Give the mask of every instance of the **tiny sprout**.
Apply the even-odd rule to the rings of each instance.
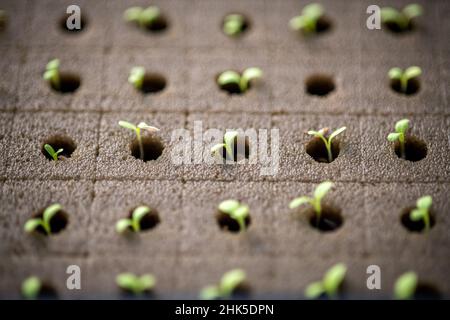
[[[316,3],[312,3],[304,7],[300,15],[295,17],[290,20],[289,24],[292,29],[297,31],[302,30],[306,34],[311,34],[317,32],[317,28],[319,19],[323,17],[324,13],[324,9],[322,5]]]
[[[432,197],[430,196],[424,196],[420,198],[419,198],[416,203],[416,208],[411,211],[410,214],[410,219],[413,221],[418,221],[422,220],[425,226],[425,232],[428,232],[430,228],[430,213],[429,211],[431,207],[432,203]]]
[[[217,83],[222,87],[231,84],[233,84],[239,87],[240,93],[246,92],[249,88],[251,81],[262,77],[263,74],[260,68],[253,67],[245,69],[240,75],[238,72],[230,70],[222,72],[217,79]]]
[[[39,227],[43,228],[47,235],[49,235],[52,233],[51,226],[51,220],[61,209],[62,211],[62,206],[59,204],[55,203],[46,208],[43,213],[42,218],[34,218],[30,219],[26,222],[24,226],[24,230],[28,233],[30,233],[36,231]]]
[[[396,25],[400,31],[404,31],[411,27],[412,19],[422,15],[423,13],[423,8],[418,4],[410,4],[405,7],[400,11],[394,8],[390,7],[385,7],[381,9],[381,18],[384,24],[389,23]]]
[[[39,295],[42,287],[42,283],[40,279],[36,276],[32,276],[27,278],[23,281],[21,289],[22,295],[24,298],[29,299],[36,299]]]
[[[136,274],[128,273],[120,273],[116,278],[116,282],[118,286],[124,290],[131,292],[136,295],[140,295],[153,289],[156,283],[156,278],[151,274],[146,274],[139,276],[134,275]]]
[[[246,219],[248,218],[249,214],[249,207],[246,205],[241,204],[239,201],[233,199],[229,199],[221,202],[218,207],[218,210],[223,213],[227,214],[239,224],[240,230],[241,232],[246,230]]]
[[[332,147],[331,149],[332,143],[331,145],[333,138],[334,138],[341,133],[346,130],[346,127],[342,127],[328,135],[329,131],[329,128],[324,128],[318,131],[315,131],[311,130],[307,132],[307,134],[312,135],[316,137],[321,139],[324,143],[327,151],[328,158],[328,162],[331,163],[334,159],[333,160]]]
[[[221,298],[223,299],[230,298],[231,296],[239,286],[243,284],[246,279],[246,273],[241,269],[234,269],[227,272],[223,275],[219,284],[215,285],[208,286],[202,289],[200,293],[200,298],[202,299],[209,300]]]
[[[220,151],[224,149],[230,158],[233,159],[234,157],[234,144],[235,140],[238,136],[238,132],[236,131],[229,131],[224,134],[223,143],[218,144],[214,145],[211,149],[211,153],[220,156]]]
[[[339,287],[343,281],[347,270],[347,268],[343,263],[339,263],[330,268],[325,274],[322,280],[314,282],[308,285],[304,293],[307,298],[313,299],[317,298],[323,294],[325,294],[330,298],[336,297]]]
[[[145,122],[140,122],[137,126],[129,122],[125,121],[119,121],[118,123],[121,127],[132,130],[135,132],[138,141],[140,153],[140,159],[143,160],[144,158],[144,150],[142,142],[141,132],[141,128],[142,129],[146,130],[150,132],[155,132],[159,131],[159,129],[155,127],[147,125]]]
[[[59,160],[58,159],[58,155],[64,150],[62,148],[56,151],[54,149],[51,145],[45,143],[44,148],[47,152],[53,159],[55,161]]]
[[[144,82],[145,74],[146,71],[144,67],[138,66],[140,67],[133,67],[130,72],[130,74],[128,78],[128,82],[132,84],[136,89],[141,90],[143,86]]]
[[[155,6],[150,6],[146,8],[138,7],[131,7],[124,11],[124,19],[128,22],[132,22],[138,24],[142,28],[150,28],[156,23],[157,23],[161,16],[161,12],[159,8]]]
[[[131,230],[135,232],[139,232],[141,229],[141,222],[142,218],[151,212],[151,209],[147,206],[140,206],[133,210],[131,218],[121,219],[116,223],[116,231],[119,233],[123,233],[127,230]]]
[[[225,17],[223,27],[223,31],[226,35],[231,36],[237,36],[241,34],[244,30],[245,28],[245,19],[243,15],[239,14],[230,14]]]
[[[420,68],[416,66],[412,66],[410,67],[403,71],[403,70],[397,67],[393,68],[389,70],[388,75],[391,80],[398,80],[400,83],[400,89],[402,93],[406,94],[407,92],[409,81],[420,76],[422,72],[421,68]]]
[[[324,197],[334,185],[331,181],[326,181],[319,184],[316,188],[314,192],[313,197],[304,196],[296,198],[290,202],[289,207],[291,209],[297,208],[301,205],[306,204],[310,204],[313,208],[317,218],[317,224],[321,220],[322,208],[321,201]]]
[[[408,130],[409,124],[409,120],[407,119],[403,119],[398,121],[397,121],[395,125],[395,132],[389,134],[387,138],[389,142],[394,142],[398,140],[400,145],[400,152],[401,158],[405,159],[406,158],[405,149],[405,141],[406,131]]]
[[[53,88],[59,90],[61,86],[60,75],[59,69],[60,65],[60,60],[58,59],[52,59],[46,66],[46,70],[43,75],[43,78],[50,83]]]
[[[413,298],[414,295],[418,284],[418,277],[416,273],[414,272],[407,272],[403,274],[396,280],[394,287],[394,295],[396,299],[400,299],[402,300],[409,299]]]

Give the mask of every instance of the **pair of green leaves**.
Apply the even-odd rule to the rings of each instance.
[[[412,79],[416,78],[422,74],[422,71],[420,67],[416,66],[412,66],[405,69],[407,70],[403,70],[400,68],[396,67],[389,70],[388,75],[391,80],[396,80],[400,81],[400,88],[402,93],[407,93],[408,85],[409,81]]]
[[[383,23],[393,23],[397,25],[400,30],[404,30],[408,29],[411,25],[412,19],[422,15],[423,13],[423,9],[421,5],[417,4],[410,4],[405,7],[400,11],[394,8],[390,7],[383,7],[380,13]]]
[[[347,267],[343,263],[339,263],[330,268],[325,274],[322,280],[314,282],[308,285],[304,293],[307,298],[313,299],[317,298],[323,294],[326,294],[329,298],[333,298],[337,295],[339,288],[345,277],[347,271]]]
[[[41,226],[48,236],[52,233],[51,226],[51,220],[58,212],[62,210],[62,206],[61,205],[56,203],[51,205],[45,209],[43,213],[42,218],[36,218],[30,219],[26,222],[24,226],[24,230],[28,233],[29,233],[36,231]]]
[[[140,206],[135,209],[134,209],[132,213],[131,218],[127,218],[121,219],[116,223],[116,231],[119,233],[123,233],[128,230],[132,230],[134,232],[140,232],[141,230],[141,220],[152,211],[151,210],[148,206]]]
[[[59,70],[60,64],[60,60],[58,59],[53,59],[46,65],[46,69],[43,75],[43,77],[46,81],[50,82],[53,87],[53,88],[58,89],[60,88],[60,74]]]
[[[240,14],[230,14],[225,17],[223,27],[223,31],[226,35],[235,37],[236,36],[240,35],[243,31],[245,24],[245,17]]]
[[[324,143],[327,151],[328,162],[331,163],[334,159],[333,160],[332,147],[332,141],[335,137],[341,133],[346,130],[346,127],[341,127],[330,134],[328,135],[329,130],[328,128],[324,128],[318,131],[311,130],[307,132],[309,134],[321,139]]]
[[[136,295],[142,294],[153,289],[156,284],[156,278],[151,274],[146,274],[139,276],[134,275],[136,274],[130,273],[120,273],[116,278],[116,282],[119,287],[132,293]]]
[[[234,157],[234,153],[233,151],[235,142],[238,136],[238,132],[236,131],[229,131],[224,134],[223,143],[218,144],[214,145],[211,149],[211,153],[217,155],[217,156],[221,156],[220,152],[225,148],[226,152],[230,158],[231,159],[235,158]]]
[[[142,89],[144,81],[146,71],[144,67],[140,66],[136,66],[138,67],[133,67],[130,72],[130,74],[128,78],[128,82],[132,84],[135,88],[139,90]]]
[[[409,122],[411,122],[407,119],[404,119],[397,121],[395,125],[395,132],[389,134],[387,138],[389,141],[394,142],[398,140],[402,143],[402,142],[406,141],[405,140],[406,133],[409,127]]]
[[[59,154],[63,152],[63,149],[61,148],[56,151],[54,149],[51,145],[45,143],[44,148],[49,155],[51,156],[54,161],[58,161]]]
[[[238,223],[240,227],[240,232],[245,231],[246,227],[246,220],[249,215],[249,206],[241,204],[239,201],[233,199],[229,199],[221,202],[218,207],[218,210],[223,213],[227,214]]]
[[[313,208],[319,221],[321,214],[321,202],[323,198],[330,190],[334,185],[331,181],[326,181],[321,183],[315,188],[314,192],[313,197],[304,196],[296,198],[290,202],[289,206],[290,210],[296,208],[304,204],[310,204]]]
[[[431,226],[430,225],[430,210],[432,203],[432,197],[428,195],[419,198],[416,203],[416,208],[411,211],[410,214],[410,219],[413,221],[418,221],[422,220],[424,223],[425,227],[425,231],[428,232]]]
[[[150,6],[146,8],[138,7],[131,7],[127,9],[124,13],[124,19],[129,22],[133,22],[137,24],[142,28],[148,28],[152,26],[156,22],[157,22],[161,15],[161,12],[159,8],[155,6]]]
[[[319,20],[324,14],[324,9],[322,5],[316,3],[312,3],[304,7],[300,15],[295,17],[290,20],[289,24],[292,29],[297,31],[302,30],[305,34],[309,34],[317,32],[317,25]]]
[[[262,77],[263,73],[261,69],[256,67],[252,67],[244,70],[241,74],[235,71],[229,70],[224,72],[220,74],[217,80],[218,84],[222,87],[230,84],[234,84],[239,87],[241,94],[247,91],[249,87],[251,81]]]
[[[141,130],[145,130],[152,133],[154,132],[161,131],[157,128],[149,125],[144,122],[141,122],[137,125],[134,124],[126,121],[120,121],[118,122],[119,126],[123,127],[123,128],[131,130],[135,132],[138,141],[140,153],[140,159],[144,161],[144,149],[141,136]]]
[[[228,298],[232,295],[236,288],[244,282],[246,278],[246,274],[244,270],[240,269],[234,269],[227,272],[223,275],[219,284],[217,285],[213,285],[203,288],[200,294],[200,298],[203,299],[208,300],[222,298]]]

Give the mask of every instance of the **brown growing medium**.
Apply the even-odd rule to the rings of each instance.
[[[50,226],[51,234],[56,234],[62,232],[67,226],[69,222],[68,214],[63,210],[59,210],[52,218],[50,221]],[[42,218],[45,210],[44,208],[37,213],[32,217],[34,218]],[[35,230],[39,233],[47,236],[48,235],[45,231],[43,227],[40,226]]]
[[[54,135],[44,140],[44,142],[41,149],[46,158],[50,160],[54,160],[53,159],[49,153],[44,148],[45,144],[48,144],[53,147],[54,150],[57,151],[60,149],[64,149],[63,150],[59,155],[60,157],[65,158],[70,158],[72,154],[75,150],[77,146],[75,142],[69,137],[64,135]]]
[[[144,153],[143,161],[145,162],[155,160],[159,158],[163,154],[164,146],[159,137],[153,136],[145,136],[141,137]],[[131,153],[136,159],[140,159],[140,152],[139,143],[136,137],[132,142],[130,146]]]
[[[414,162],[419,161],[423,159],[427,156],[427,146],[425,142],[418,138],[413,136],[405,136],[405,159]],[[396,155],[401,159],[401,151],[400,144],[397,140],[394,144],[394,150]]]
[[[412,232],[424,232],[425,230],[425,225],[423,221],[424,220],[414,221],[410,219],[410,214],[413,209],[415,209],[415,207],[410,207],[403,210],[400,216],[400,220],[403,226],[408,230]],[[430,230],[435,225],[436,221],[435,215],[432,210],[430,213]]]

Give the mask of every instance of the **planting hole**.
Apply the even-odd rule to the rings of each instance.
[[[166,86],[166,82],[165,78],[161,75],[156,73],[146,73],[144,77],[144,78],[141,90],[142,93],[147,94],[156,93],[162,91]]]
[[[309,214],[310,216],[309,221],[311,226],[323,232],[328,232],[333,231],[339,228],[343,223],[343,219],[341,215],[340,210],[329,206],[323,206],[320,219],[318,220],[316,215],[312,209]]]
[[[67,213],[63,210],[59,210],[51,219],[50,222],[50,229],[52,234],[56,234],[60,232],[65,229],[68,223],[68,217]],[[38,226],[35,230],[40,233],[47,236],[48,235],[45,230],[42,226]],[[43,209],[33,216],[33,218],[43,218],[43,214],[45,210],[46,209]]]
[[[414,294],[414,299],[417,300],[440,300],[441,298],[441,294],[437,288],[429,284],[419,282],[419,283]]]
[[[322,33],[326,32],[331,29],[332,25],[331,20],[325,16],[322,16],[317,20],[316,33]]]
[[[148,214],[144,215],[142,219],[140,221],[140,225],[141,231],[149,230],[152,229],[157,226],[160,222],[160,218],[158,212],[154,209],[152,208],[150,212]],[[137,208],[133,208],[129,213],[128,218],[132,219],[132,215],[133,211]]]
[[[391,89],[400,94],[407,95],[413,95],[417,93],[419,91],[420,87],[420,82],[417,78],[413,78],[408,80],[406,92],[403,92],[401,88],[401,83],[399,79],[393,79],[390,81],[390,85]]]
[[[57,293],[53,286],[48,283],[44,282],[43,282],[39,293],[37,298],[39,299],[46,300],[50,300],[57,299],[58,297]]]
[[[249,157],[250,151],[250,147],[249,138],[247,137],[239,136],[234,139],[234,142],[232,146],[233,154],[233,158],[228,154],[225,148],[222,148],[222,156],[224,160],[237,161],[239,161],[243,159],[248,159]]]
[[[87,24],[87,19],[83,16],[85,15],[81,15],[80,28],[81,29],[72,29],[72,30],[67,27],[67,20],[71,15],[72,14],[68,14],[66,15],[65,15],[60,19],[59,26],[61,30],[68,34],[80,34],[86,28]]]
[[[51,85],[52,89],[56,91],[64,94],[67,93],[72,93],[76,91],[80,86],[81,82],[80,77],[74,74],[70,73],[61,73],[60,76],[60,87],[55,87],[55,86],[52,82]]]
[[[168,20],[162,13],[157,19],[149,25],[145,26],[145,30],[146,30],[153,33],[160,33],[164,31],[168,28],[169,24]]]
[[[76,148],[76,144],[70,137],[66,136],[59,135],[55,135],[45,140],[43,144],[41,149],[46,158],[50,160],[53,160],[52,156],[44,149],[45,144],[49,144],[56,151],[60,149],[64,149],[63,150],[59,155],[60,160],[62,160],[66,158],[70,158],[72,154],[75,150]]]
[[[320,96],[322,97],[327,95],[331,92],[335,90],[335,86],[333,78],[331,76],[320,74],[316,74],[318,75],[313,75],[307,78],[305,82],[306,88],[306,92],[311,95]]]
[[[414,162],[419,161],[425,158],[427,154],[427,148],[426,143],[419,139],[413,136],[407,136],[405,139],[405,156],[406,160],[412,161]],[[400,144],[397,140],[394,145],[394,149],[397,156],[401,159],[401,151]]]
[[[244,15],[239,13],[230,13],[232,14],[228,14],[223,18],[221,26],[222,33],[223,32],[226,20],[228,16],[236,14],[237,15],[241,16],[243,19],[242,27],[241,27],[240,31],[237,35],[237,36],[241,36],[250,29],[250,22],[248,18]],[[225,31],[224,33],[226,34]]]
[[[323,163],[329,163],[327,150],[325,144],[322,139],[318,138],[319,137],[315,137],[310,140],[306,146],[306,150],[307,154],[311,156],[315,161]],[[331,141],[331,152],[333,161],[338,157],[340,150],[340,145],[339,140],[336,138]]]
[[[161,155],[164,149],[164,147],[161,141],[158,137],[150,136],[142,137],[142,141],[144,154],[143,158],[144,162],[158,159]],[[139,144],[137,139],[134,139],[130,147],[132,155],[136,158],[140,160],[140,149]]]
[[[240,232],[240,228],[239,224],[235,219],[231,218],[229,214],[224,213],[219,210],[217,214],[217,221],[221,230],[232,232],[232,233],[236,233]],[[248,228],[251,222],[251,218],[249,214],[245,220],[245,224],[247,229]]]
[[[401,222],[403,226],[411,232],[420,232],[418,233],[425,231],[425,225],[423,221],[423,220],[414,221],[410,219],[410,214],[413,209],[415,209],[415,207],[410,207],[408,208],[403,210],[401,216]],[[432,228],[435,224],[435,217],[433,213],[434,212],[430,212],[430,228]]]
[[[407,33],[413,31],[415,28],[414,23],[411,21],[406,28],[401,28],[397,23],[390,21],[389,22],[385,22],[384,25],[390,32],[398,34]]]

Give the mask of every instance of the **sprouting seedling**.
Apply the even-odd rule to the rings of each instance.
[[[319,20],[324,14],[324,9],[322,5],[316,3],[312,3],[304,7],[300,15],[295,17],[290,20],[289,24],[292,29],[298,31],[302,30],[306,34],[311,34],[317,32],[317,25]]]
[[[51,220],[61,209],[62,211],[62,207],[59,203],[55,203],[46,208],[43,213],[42,218],[34,218],[27,220],[27,221],[24,226],[24,230],[28,233],[30,233],[36,231],[39,227],[43,228],[47,235],[49,235],[52,233],[51,226]]]
[[[116,231],[119,233],[123,233],[126,231],[131,229],[131,230],[135,232],[139,232],[141,229],[141,221],[145,216],[151,212],[151,209],[147,206],[140,206],[135,209],[134,209],[132,213],[131,218],[127,218],[121,219],[116,223]]]
[[[159,129],[155,127],[147,125],[145,122],[141,122],[137,125],[132,124],[132,123],[125,121],[119,121],[118,124],[122,127],[134,131],[136,135],[138,141],[140,153],[140,159],[144,161],[144,151],[141,134],[141,129],[146,130],[150,132],[155,132],[159,131]]]
[[[309,204],[313,207],[317,220],[317,224],[320,221],[322,212],[322,206],[321,202],[323,198],[329,191],[334,185],[331,181],[326,181],[321,183],[315,188],[314,192],[313,197],[303,196],[293,199],[290,203],[288,208],[292,209],[296,208],[304,204]]]
[[[229,36],[237,36],[243,32],[245,25],[245,17],[240,14],[230,14],[225,17],[223,27],[223,32]]]
[[[219,284],[217,285],[213,285],[207,286],[202,289],[200,293],[200,298],[203,299],[208,300],[221,298],[223,299],[230,298],[233,293],[237,288],[239,286],[246,280],[246,274],[244,270],[240,269],[234,269],[227,272],[223,275]]]
[[[396,25],[402,31],[410,28],[412,20],[413,19],[423,14],[423,9],[421,5],[417,4],[411,4],[406,6],[400,11],[396,9],[391,7],[387,7],[381,8],[381,12],[380,12],[383,23],[392,23]]]
[[[313,299],[317,298],[323,294],[325,294],[330,298],[335,298],[340,286],[344,279],[347,269],[346,265],[342,263],[339,263],[330,268],[325,274],[322,280],[314,282],[308,285],[304,293],[307,298]]]
[[[401,300],[414,298],[412,297],[414,296],[418,283],[418,277],[416,273],[411,271],[403,274],[398,278],[397,279],[394,286],[394,295],[396,299],[401,299]]]
[[[413,221],[418,221],[422,220],[425,226],[425,232],[428,232],[430,229],[430,210],[432,203],[432,197],[428,195],[419,198],[416,203],[416,208],[411,211],[410,214],[410,219]]]
[[[44,148],[48,154],[52,157],[54,161],[57,161],[58,159],[58,155],[63,152],[63,149],[61,148],[56,151],[54,149],[51,145],[45,143]]]
[[[128,22],[133,22],[137,24],[142,28],[150,28],[159,20],[161,16],[161,12],[159,8],[155,6],[150,6],[146,8],[138,7],[131,7],[124,11],[124,19]]]
[[[31,276],[27,278],[22,282],[21,292],[23,297],[27,299],[36,299],[39,295],[42,287],[42,283],[40,279],[35,276]]]
[[[230,70],[224,72],[220,74],[217,80],[218,83],[221,87],[229,84],[233,84],[237,85],[242,93],[246,92],[248,89],[251,81],[262,77],[263,73],[261,69],[254,67],[245,69],[240,75],[238,72]]]
[[[61,85],[60,80],[60,73],[59,69],[60,65],[60,60],[58,59],[53,59],[46,65],[46,69],[43,75],[43,78],[51,84],[53,88],[59,90]]]
[[[144,82],[145,75],[146,71],[144,67],[139,66],[137,67],[133,67],[130,72],[130,74],[128,78],[128,82],[132,84],[136,89],[141,90],[143,86]]]
[[[249,207],[246,205],[242,204],[238,201],[233,199],[229,199],[221,202],[218,207],[218,210],[223,213],[227,214],[239,224],[240,230],[241,232],[246,230],[246,220],[249,215]]]
[[[231,159],[235,158],[234,157],[234,151],[233,153],[234,148],[234,144],[235,140],[238,136],[238,132],[236,131],[229,131],[224,134],[223,141],[223,143],[221,143],[214,145],[211,149],[211,153],[218,156],[221,156],[220,152],[224,149],[230,158]]]
[[[407,70],[403,70],[400,68],[396,67],[389,70],[388,75],[391,80],[398,80],[400,83],[400,88],[401,92],[406,94],[407,93],[408,85],[409,81],[421,75],[422,71],[420,67],[415,66],[411,66],[406,69]]]
[[[309,134],[321,139],[324,143],[327,151],[328,161],[330,164],[333,160],[333,156],[332,151],[331,145],[332,147],[332,141],[335,137],[341,133],[346,130],[346,127],[342,127],[328,135],[329,131],[330,131],[329,128],[324,128],[318,131],[311,130],[307,132]]]
[[[151,274],[146,274],[139,276],[134,275],[136,274],[130,273],[120,273],[116,278],[116,282],[119,287],[123,289],[131,292],[136,295],[140,295],[147,291],[151,291],[154,287],[156,283],[156,278]]]
[[[398,121],[397,121],[395,125],[395,132],[391,133],[389,133],[388,138],[387,136],[388,141],[392,142],[399,141],[401,158],[405,159],[406,155],[405,154],[405,141],[406,133],[408,129],[409,125],[409,120],[407,119],[403,119]]]

